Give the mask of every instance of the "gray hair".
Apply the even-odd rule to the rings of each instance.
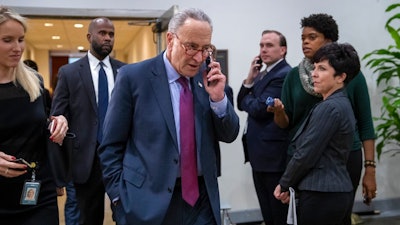
[[[168,32],[175,33],[177,33],[178,29],[182,26],[187,19],[191,18],[195,20],[202,21],[204,21],[210,24],[211,30],[211,32],[213,28],[211,18],[203,11],[200,9],[190,8],[179,12],[174,15],[171,19],[168,26]]]

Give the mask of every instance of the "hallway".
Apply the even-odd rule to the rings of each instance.
[[[115,224],[112,220],[112,215],[110,207],[110,202],[107,196],[105,198],[105,213],[104,224],[102,225],[115,225]],[[64,206],[66,198],[66,195],[63,196],[59,197],[58,198],[59,215],[60,223],[58,224],[62,225],[65,225],[64,210]]]
[[[362,223],[358,223],[356,224],[365,225],[400,225],[400,209],[398,210],[384,212],[378,215],[368,216],[362,216],[360,221],[358,221]],[[106,204],[105,208],[105,212],[104,225],[115,225],[115,224],[112,220],[111,215],[111,211],[109,206],[110,202],[107,196],[105,199]],[[65,196],[61,196],[63,197],[58,197],[59,212],[60,218],[60,225],[65,225],[64,214],[63,209],[64,211]],[[251,223],[245,223],[235,224],[238,225],[264,225],[263,223],[259,222],[253,222]],[[222,225],[226,225],[228,224],[224,224]]]

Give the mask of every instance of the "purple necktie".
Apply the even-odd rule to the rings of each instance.
[[[196,153],[195,142],[194,111],[193,96],[189,88],[188,83],[188,79],[184,77],[180,77],[178,80],[182,87],[180,94],[180,140],[181,172],[182,196],[186,202],[192,206],[194,206],[199,196]]]

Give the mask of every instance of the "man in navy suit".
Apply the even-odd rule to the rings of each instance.
[[[99,152],[107,192],[113,204],[113,211],[117,224],[164,225],[221,225],[220,202],[217,178],[216,145],[217,141],[230,142],[235,140],[239,131],[239,119],[224,91],[226,80],[218,62],[210,62],[210,70],[207,74],[204,62],[209,53],[212,34],[212,24],[210,19],[203,11],[196,9],[187,9],[174,15],[170,22],[166,36],[167,48],[163,53],[151,59],[122,67],[119,72],[104,124],[104,136]],[[195,140],[193,153],[196,175],[191,177],[183,176],[187,172],[180,166],[186,163],[181,153],[187,150],[180,142],[191,138],[181,138],[180,130],[185,129],[186,124],[193,127]],[[187,113],[181,113],[181,91],[191,93],[193,102],[192,125],[179,118]],[[198,196],[190,202],[181,194],[198,189]],[[190,188],[183,188],[186,178],[193,178],[199,182]],[[181,82],[189,83],[190,91]]]
[[[271,112],[267,112],[267,106],[266,101],[268,97],[275,98],[280,98],[282,85],[285,77],[291,68],[285,59],[287,50],[286,39],[280,32],[272,30],[264,30],[260,42],[260,55],[254,58],[251,64],[249,73],[242,85],[237,98],[237,103],[239,110],[248,112],[247,128],[247,132],[244,138],[245,148],[245,161],[249,160],[253,171],[253,179],[261,210],[265,223],[271,225],[286,225],[287,205],[283,204],[273,196],[273,192],[281,177],[285,169],[288,143],[288,133],[286,129],[279,128],[274,122],[274,114]],[[260,72],[262,65],[258,59],[267,65],[266,69]]]
[[[114,84],[114,80],[118,69],[125,64],[108,56],[112,52],[114,41],[114,24],[107,18],[96,18],[90,24],[88,30],[87,38],[90,44],[90,49],[87,55],[75,62],[61,67],[58,74],[58,80],[53,99],[51,115],[64,115],[67,119],[69,123],[69,130],[77,135],[72,141],[71,165],[72,177],[76,191],[76,196],[80,213],[79,224],[98,225],[103,224],[104,214],[104,203],[105,191],[97,151],[99,145],[98,132],[102,125],[98,118],[98,103],[100,62],[102,62],[107,79],[108,91],[110,97]]]

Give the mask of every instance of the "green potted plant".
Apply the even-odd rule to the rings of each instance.
[[[400,152],[400,81],[400,13],[396,13],[387,20],[385,27],[395,42],[384,49],[378,49],[366,54],[363,58],[363,60],[368,60],[366,65],[373,70],[374,74],[378,74],[377,81],[376,79],[377,85],[382,87],[382,105],[380,117],[373,118],[378,122],[376,129],[378,137],[376,149],[378,158],[379,159],[382,153],[387,152],[395,155]],[[400,8],[400,2],[389,6],[386,10],[386,12],[390,12],[396,9]]]

